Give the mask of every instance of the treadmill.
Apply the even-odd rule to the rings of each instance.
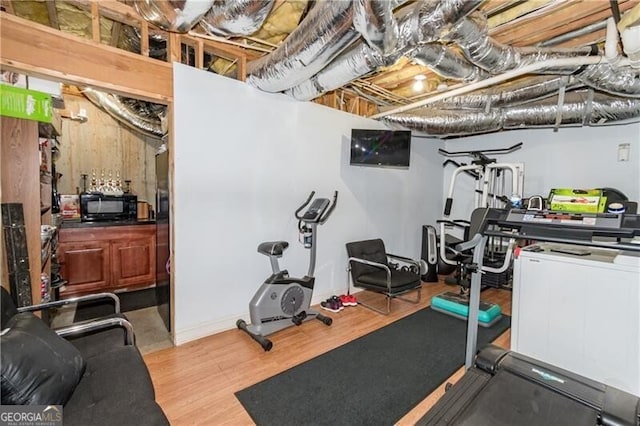
[[[623,425],[640,426],[640,398],[634,395],[512,351],[507,351],[492,345],[487,346],[476,356],[483,246],[489,236],[552,242],[629,251],[640,252],[640,244],[628,241],[640,235],[640,216],[631,214],[590,213],[574,214],[564,212],[490,209],[481,229],[471,242],[475,245],[473,262],[477,265],[471,281],[465,365],[467,372],[432,408],[417,424],[422,425],[578,425]]]

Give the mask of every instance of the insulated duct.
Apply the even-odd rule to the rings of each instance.
[[[269,54],[248,63],[247,70],[248,74],[247,79],[248,83],[264,91],[271,92],[279,92],[295,86],[308,79],[322,69],[336,56],[356,40],[359,35],[352,26],[353,16],[353,7],[351,2],[341,1],[324,1],[315,5],[306,17],[294,31],[290,34],[278,48]]]
[[[489,37],[486,19],[480,14],[474,14],[462,19],[452,27],[449,33],[444,36],[445,40],[454,42],[459,45],[466,57],[474,64],[491,74],[500,74],[512,69],[532,63],[553,59],[582,56],[589,56],[591,52],[591,47],[572,49],[540,48],[526,47],[513,47],[497,42]],[[576,72],[580,67],[576,66],[559,69],[549,69],[538,71],[538,73],[561,74],[570,74]]]
[[[399,114],[385,117],[381,120],[391,125],[397,125],[439,137],[464,136],[492,132],[501,130],[545,127],[590,126],[604,125],[625,120],[640,121],[640,100],[616,97],[587,90],[565,93],[564,102],[559,102],[558,97],[549,98],[519,106],[493,109],[489,111],[447,110],[435,109],[431,107],[418,110],[414,113]]]
[[[354,4],[353,25],[356,31],[361,34],[366,43],[370,46],[385,55],[396,47],[398,39],[398,26],[394,17],[392,3],[387,0],[354,0]]]
[[[166,107],[161,105],[146,103],[136,100],[125,98],[117,95],[109,94],[86,87],[81,90],[87,98],[98,107],[106,112],[115,119],[130,128],[151,137],[158,138],[162,138],[167,132],[162,123],[165,117]]]
[[[450,48],[438,42],[429,42],[431,43],[422,44],[411,51],[408,55],[414,62],[420,65],[428,67],[437,74],[445,78],[467,81],[472,81],[478,78],[480,74],[480,70],[469,62],[461,55]]]
[[[452,97],[431,104],[432,108],[457,109],[478,109],[485,110],[491,107],[497,107],[512,106],[534,101],[555,95],[563,88],[568,91],[582,86],[582,84],[569,81],[569,77],[536,76],[522,78],[484,89],[478,90],[469,94]]]
[[[485,18],[479,14],[474,15],[460,20],[445,37],[459,45],[466,57],[474,64],[492,74],[499,74],[531,64],[553,59],[589,56],[594,53],[591,48],[557,49],[553,48],[513,47],[499,43],[489,37]],[[584,84],[599,90],[622,96],[640,96],[640,81],[636,71],[606,63],[585,66],[575,65],[541,70],[536,73],[571,75]]]
[[[437,2],[427,0],[423,0],[401,14],[397,19],[398,36],[395,49],[386,53],[361,41],[356,42],[354,47],[339,56],[325,68],[310,79],[287,91],[288,94],[299,100],[311,100],[326,92],[340,87],[375,70],[381,66],[387,66],[395,63],[400,56],[412,51],[418,44],[434,41],[439,31],[433,27],[443,28],[447,27],[472,11],[480,4],[482,0],[453,0]],[[434,70],[444,74],[469,76],[472,80],[473,69],[466,61],[450,52],[446,52],[439,63],[434,66]],[[425,58],[428,53],[430,47],[423,47]]]
[[[184,33],[190,30],[204,15],[209,10],[213,4],[214,0],[134,0],[134,7],[139,14],[146,20],[160,28],[168,31]]]
[[[385,53],[395,49],[397,34],[397,25],[391,8],[406,1],[389,2],[385,0],[359,0],[354,2],[336,1],[326,1],[315,5],[300,25],[274,52],[248,64],[248,83],[266,91],[281,91],[291,88],[308,80],[356,41],[360,35],[371,44],[370,48],[376,51],[355,50],[351,53],[365,58],[365,62],[378,55],[395,55],[395,52]],[[349,72],[341,70],[337,74],[345,75]],[[356,68],[362,69],[365,64],[357,64]]]
[[[226,37],[230,36],[249,35],[258,31],[273,7],[274,0],[214,0],[213,5],[200,22],[200,25],[209,33],[214,35]]]

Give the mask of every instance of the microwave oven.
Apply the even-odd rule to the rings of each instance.
[[[81,219],[83,222],[104,221],[129,220],[137,220],[137,196],[133,195],[123,195],[117,196],[105,195],[101,193],[86,193],[80,195],[80,203]]]

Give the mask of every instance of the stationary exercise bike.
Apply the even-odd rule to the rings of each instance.
[[[310,257],[308,274],[301,278],[290,277],[287,270],[280,270],[278,260],[289,245],[287,241],[262,242],[258,247],[258,252],[269,257],[273,273],[261,286],[255,294],[249,305],[251,324],[249,325],[241,318],[236,323],[237,327],[245,332],[262,346],[265,351],[270,351],[273,345],[265,336],[293,325],[299,326],[305,321],[315,317],[329,327],[332,323],[332,319],[309,309],[315,282],[314,274],[316,258],[316,247],[315,243],[317,226],[326,222],[336,206],[338,193],[335,191],[332,204],[327,198],[316,198],[304,214],[299,214],[311,201],[316,191],[312,191],[305,202],[295,212],[295,217],[299,220],[298,225],[304,247],[310,250]]]

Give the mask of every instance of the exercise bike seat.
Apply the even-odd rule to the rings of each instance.
[[[257,250],[258,252],[267,256],[281,256],[286,249],[290,245],[285,241],[275,241],[271,242],[264,242],[259,245]]]

